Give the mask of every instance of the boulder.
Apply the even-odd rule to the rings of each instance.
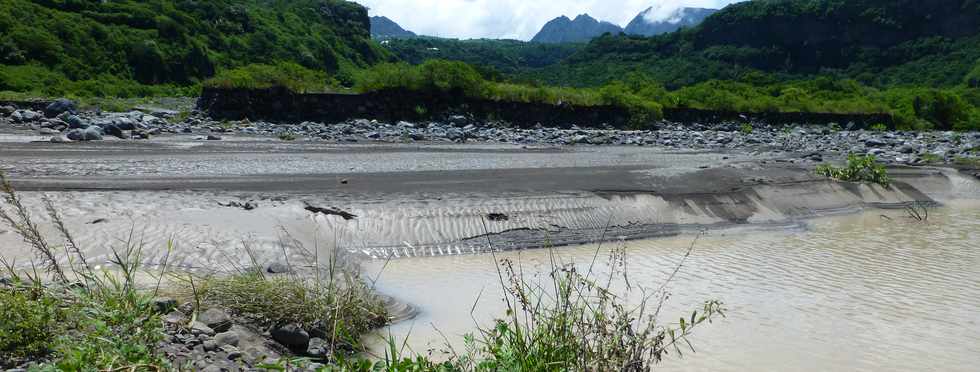
[[[48,105],[44,110],[44,115],[49,118],[53,118],[65,112],[76,113],[76,105],[73,101],[66,99],[62,98],[55,101]]]
[[[117,125],[113,124],[105,124],[102,128],[105,134],[111,135],[121,139],[125,139],[127,138],[122,128]]]
[[[83,141],[84,139],[84,129],[78,128],[68,131],[65,135],[69,140],[74,141]]]
[[[267,273],[275,274],[279,274],[288,273],[291,271],[290,266],[283,262],[275,262],[268,265],[266,269]]]
[[[206,140],[211,141],[218,141],[222,140],[222,137],[216,135],[210,134],[206,137]]]
[[[60,134],[59,134],[51,137],[50,142],[53,143],[69,143],[73,141],[69,139],[64,135]]]
[[[296,349],[305,350],[309,344],[310,338],[310,334],[297,324],[287,324],[287,325],[274,329],[271,333],[272,338],[279,343],[292,349]]]
[[[89,127],[89,124],[84,121],[79,116],[75,115],[70,115],[65,118],[65,121],[68,125],[68,129],[79,129],[79,128],[83,129]]]
[[[223,310],[215,308],[211,308],[198,316],[198,321],[219,332],[225,332],[229,330],[233,324],[230,316]]]
[[[192,334],[212,336],[216,334],[215,330],[209,327],[205,324],[199,321],[194,321],[196,322],[191,323],[190,328]]]
[[[164,314],[168,313],[173,310],[177,308],[177,301],[172,298],[163,297],[153,298],[154,309],[158,312],[156,313]]]
[[[239,345],[240,339],[239,335],[233,331],[228,331],[219,333],[214,336],[214,340],[219,348],[226,345],[237,346]]]
[[[82,140],[87,141],[99,141],[103,140],[103,134],[101,128],[96,126],[92,126],[82,130],[83,137]]]
[[[60,131],[51,128],[43,127],[38,130],[40,135],[55,135],[60,134]]]

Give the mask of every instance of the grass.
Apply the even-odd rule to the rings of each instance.
[[[298,137],[293,133],[289,132],[284,132],[280,134],[276,137],[280,140],[285,141],[293,141],[297,140]]]
[[[879,163],[874,155],[870,155],[862,156],[854,154],[849,154],[846,166],[841,168],[828,164],[819,165],[816,169],[817,174],[840,181],[853,182],[865,182],[877,184],[886,187],[890,186],[891,180],[884,165]]]

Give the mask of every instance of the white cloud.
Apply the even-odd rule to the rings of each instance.
[[[355,0],[371,9],[370,15],[381,15],[390,18],[406,29],[424,35],[459,38],[508,38],[528,40],[549,20],[564,15],[574,18],[578,14],[587,13],[595,18],[624,26],[641,11],[652,6],[658,9],[656,13],[664,12],[663,19],[676,8],[685,6],[719,8],[737,0]]]

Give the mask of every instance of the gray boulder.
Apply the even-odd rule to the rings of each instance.
[[[197,335],[202,335],[213,336],[216,332],[205,324],[199,321],[194,321],[190,326],[191,333]]]
[[[40,135],[55,135],[60,134],[60,131],[50,128],[46,127],[42,127],[38,131]]]
[[[59,134],[52,137],[51,136],[50,142],[53,143],[69,143],[73,141],[69,139],[64,135]]]
[[[105,134],[111,135],[121,139],[126,139],[125,133],[123,131],[120,127],[114,124],[107,124],[101,127]]]
[[[219,332],[225,332],[229,330],[233,324],[230,316],[223,310],[215,308],[212,308],[199,315],[198,321]]]
[[[288,324],[286,325],[275,329],[270,333],[273,339],[283,345],[293,349],[306,349],[310,340],[310,334],[297,324]]]
[[[76,105],[73,101],[66,99],[62,98],[55,101],[48,105],[44,110],[44,115],[49,118],[53,118],[65,112],[69,112],[73,113],[76,112]]]
[[[84,139],[84,131],[86,130],[79,128],[78,128],[68,131],[65,135],[69,140],[74,141],[83,141]]]
[[[283,262],[273,262],[267,266],[266,271],[268,273],[274,274],[278,274],[289,273],[291,270],[290,266]]]
[[[92,126],[82,130],[83,137],[82,140],[85,141],[99,141],[103,140],[103,134],[101,128],[96,126]]]
[[[239,335],[233,331],[228,331],[219,333],[214,336],[214,340],[219,348],[226,345],[237,346],[239,345],[240,339]]]
[[[65,122],[67,122],[69,129],[76,129],[80,128],[84,129],[90,126],[77,115],[70,115],[65,118]]]

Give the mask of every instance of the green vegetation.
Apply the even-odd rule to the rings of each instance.
[[[299,324],[305,329],[318,334],[331,335],[331,350],[352,352],[359,345],[361,336],[387,323],[387,313],[383,304],[368,286],[350,270],[334,268],[330,271],[339,274],[337,278],[329,278],[305,280],[297,277],[267,277],[258,271],[247,271],[242,274],[207,278],[200,286],[196,295],[204,305],[227,309],[233,313],[263,327],[274,327],[289,324]]]
[[[891,180],[887,173],[885,166],[879,163],[874,155],[870,155],[862,156],[854,154],[849,154],[847,161],[847,167],[839,168],[829,164],[825,164],[819,165],[816,169],[817,174],[840,181],[853,182],[865,182],[877,184],[886,187],[890,186]]]
[[[631,85],[621,82],[615,82],[600,88],[590,89],[580,89],[549,87],[538,87],[526,85],[488,81],[473,67],[461,62],[437,60],[430,60],[420,65],[414,66],[403,63],[392,63],[380,64],[363,71],[357,76],[355,90],[363,93],[390,90],[405,90],[438,94],[458,93],[471,98],[513,102],[540,103],[556,105],[565,104],[588,106],[608,105],[625,108],[629,111],[633,125],[638,128],[643,127],[662,116],[662,107],[656,100],[662,92],[654,86]],[[420,115],[426,110],[416,110]]]
[[[291,62],[310,69],[335,74],[388,59],[388,54],[370,39],[367,10],[357,4],[340,0],[295,0],[271,2],[258,0],[185,1],[181,0],[55,1],[8,0],[0,10],[0,89],[50,96],[105,96],[194,95],[196,85],[220,71],[250,64],[276,64],[280,62]]]
[[[421,64],[428,60],[436,59],[458,61],[472,65],[493,81],[506,76],[512,76],[519,73],[556,64],[583,48],[586,44],[566,44],[532,43],[513,40],[492,40],[488,39],[464,40],[422,37],[409,39],[392,39],[384,42],[384,47],[402,61],[412,64]]]
[[[740,132],[743,134],[750,134],[754,131],[754,127],[749,123],[745,123],[740,126]]]
[[[876,132],[884,132],[888,129],[886,125],[882,123],[873,124],[870,128],[871,131]]]
[[[279,139],[283,141],[295,141],[298,137],[294,134],[289,132],[283,132],[285,133],[281,133],[276,137]]]
[[[383,46],[369,39],[367,11],[357,4],[340,0],[224,0],[207,2],[176,0],[85,2],[11,0],[0,12],[0,90],[19,97],[43,96],[118,97],[196,95],[201,85],[223,88],[265,88],[279,86],[298,92],[330,92],[354,86],[362,92],[396,88],[439,93],[458,91],[470,97],[506,101],[620,106],[629,109],[634,127],[642,128],[661,116],[663,108],[689,108],[743,112],[891,113],[898,129],[980,130],[980,0],[937,0],[924,3],[911,0],[756,0],[734,4],[710,17],[696,27],[654,37],[605,35],[585,44],[545,44],[503,40],[461,40],[425,38],[386,41]]]

